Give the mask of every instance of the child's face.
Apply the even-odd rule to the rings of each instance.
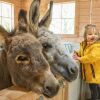
[[[96,41],[98,37],[98,33],[96,32],[95,28],[90,28],[89,30],[88,28],[87,34],[86,38],[87,36],[87,42],[92,42]]]

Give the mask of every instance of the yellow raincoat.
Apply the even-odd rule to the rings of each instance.
[[[85,44],[83,41],[80,45],[80,49],[78,53],[78,54],[80,57],[80,61],[82,64],[82,75],[84,80],[88,83],[93,83],[100,84],[100,41],[98,41],[90,45],[87,45],[85,49],[83,48]]]

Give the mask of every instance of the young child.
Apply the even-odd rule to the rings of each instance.
[[[91,92],[91,99],[89,100],[97,100],[99,98],[100,100],[100,85],[99,87],[100,83],[100,40],[99,33],[95,25],[89,24],[85,26],[84,39],[85,40],[81,43],[80,44],[80,49],[79,51],[74,53],[73,57],[75,60],[79,60],[82,65],[82,77],[85,81],[85,82],[89,83],[89,85]]]

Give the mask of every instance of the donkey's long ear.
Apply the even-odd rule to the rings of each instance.
[[[52,14],[53,5],[53,1],[50,1],[50,6],[44,17],[43,17],[39,23],[39,27],[44,26],[48,28],[51,22]]]
[[[8,33],[1,25],[0,28],[0,33],[1,41],[0,39],[0,44],[3,48],[5,46],[4,43],[6,43],[7,47],[11,41],[12,41],[10,37],[9,39],[10,35],[10,33]]]
[[[9,33],[4,29],[6,28],[3,28],[0,24],[0,36],[1,34],[4,38],[7,37],[8,37]]]
[[[21,9],[18,16],[18,27],[15,29],[18,31],[22,31],[27,32],[28,31],[27,28],[28,23],[27,22],[27,12],[25,10]]]
[[[30,23],[33,28],[35,27],[36,29],[38,26],[39,18],[40,14],[39,10],[40,4],[40,0],[33,0],[33,2],[31,4],[29,12],[29,19]]]

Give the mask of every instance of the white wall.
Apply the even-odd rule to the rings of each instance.
[[[79,70],[78,75],[78,76],[76,80],[70,83],[69,82],[68,89],[68,100],[81,100],[79,99],[80,93],[81,80],[80,77],[80,67],[78,62],[77,61],[78,72]],[[66,48],[66,52],[70,54],[72,57],[74,50],[78,50],[79,48],[79,43],[69,42],[70,41],[65,41],[64,44]]]
[[[80,86],[81,82],[80,75],[78,75],[77,79],[74,81],[70,83],[69,82],[68,89],[68,100],[79,100],[80,90]],[[78,67],[79,69],[79,66]]]

